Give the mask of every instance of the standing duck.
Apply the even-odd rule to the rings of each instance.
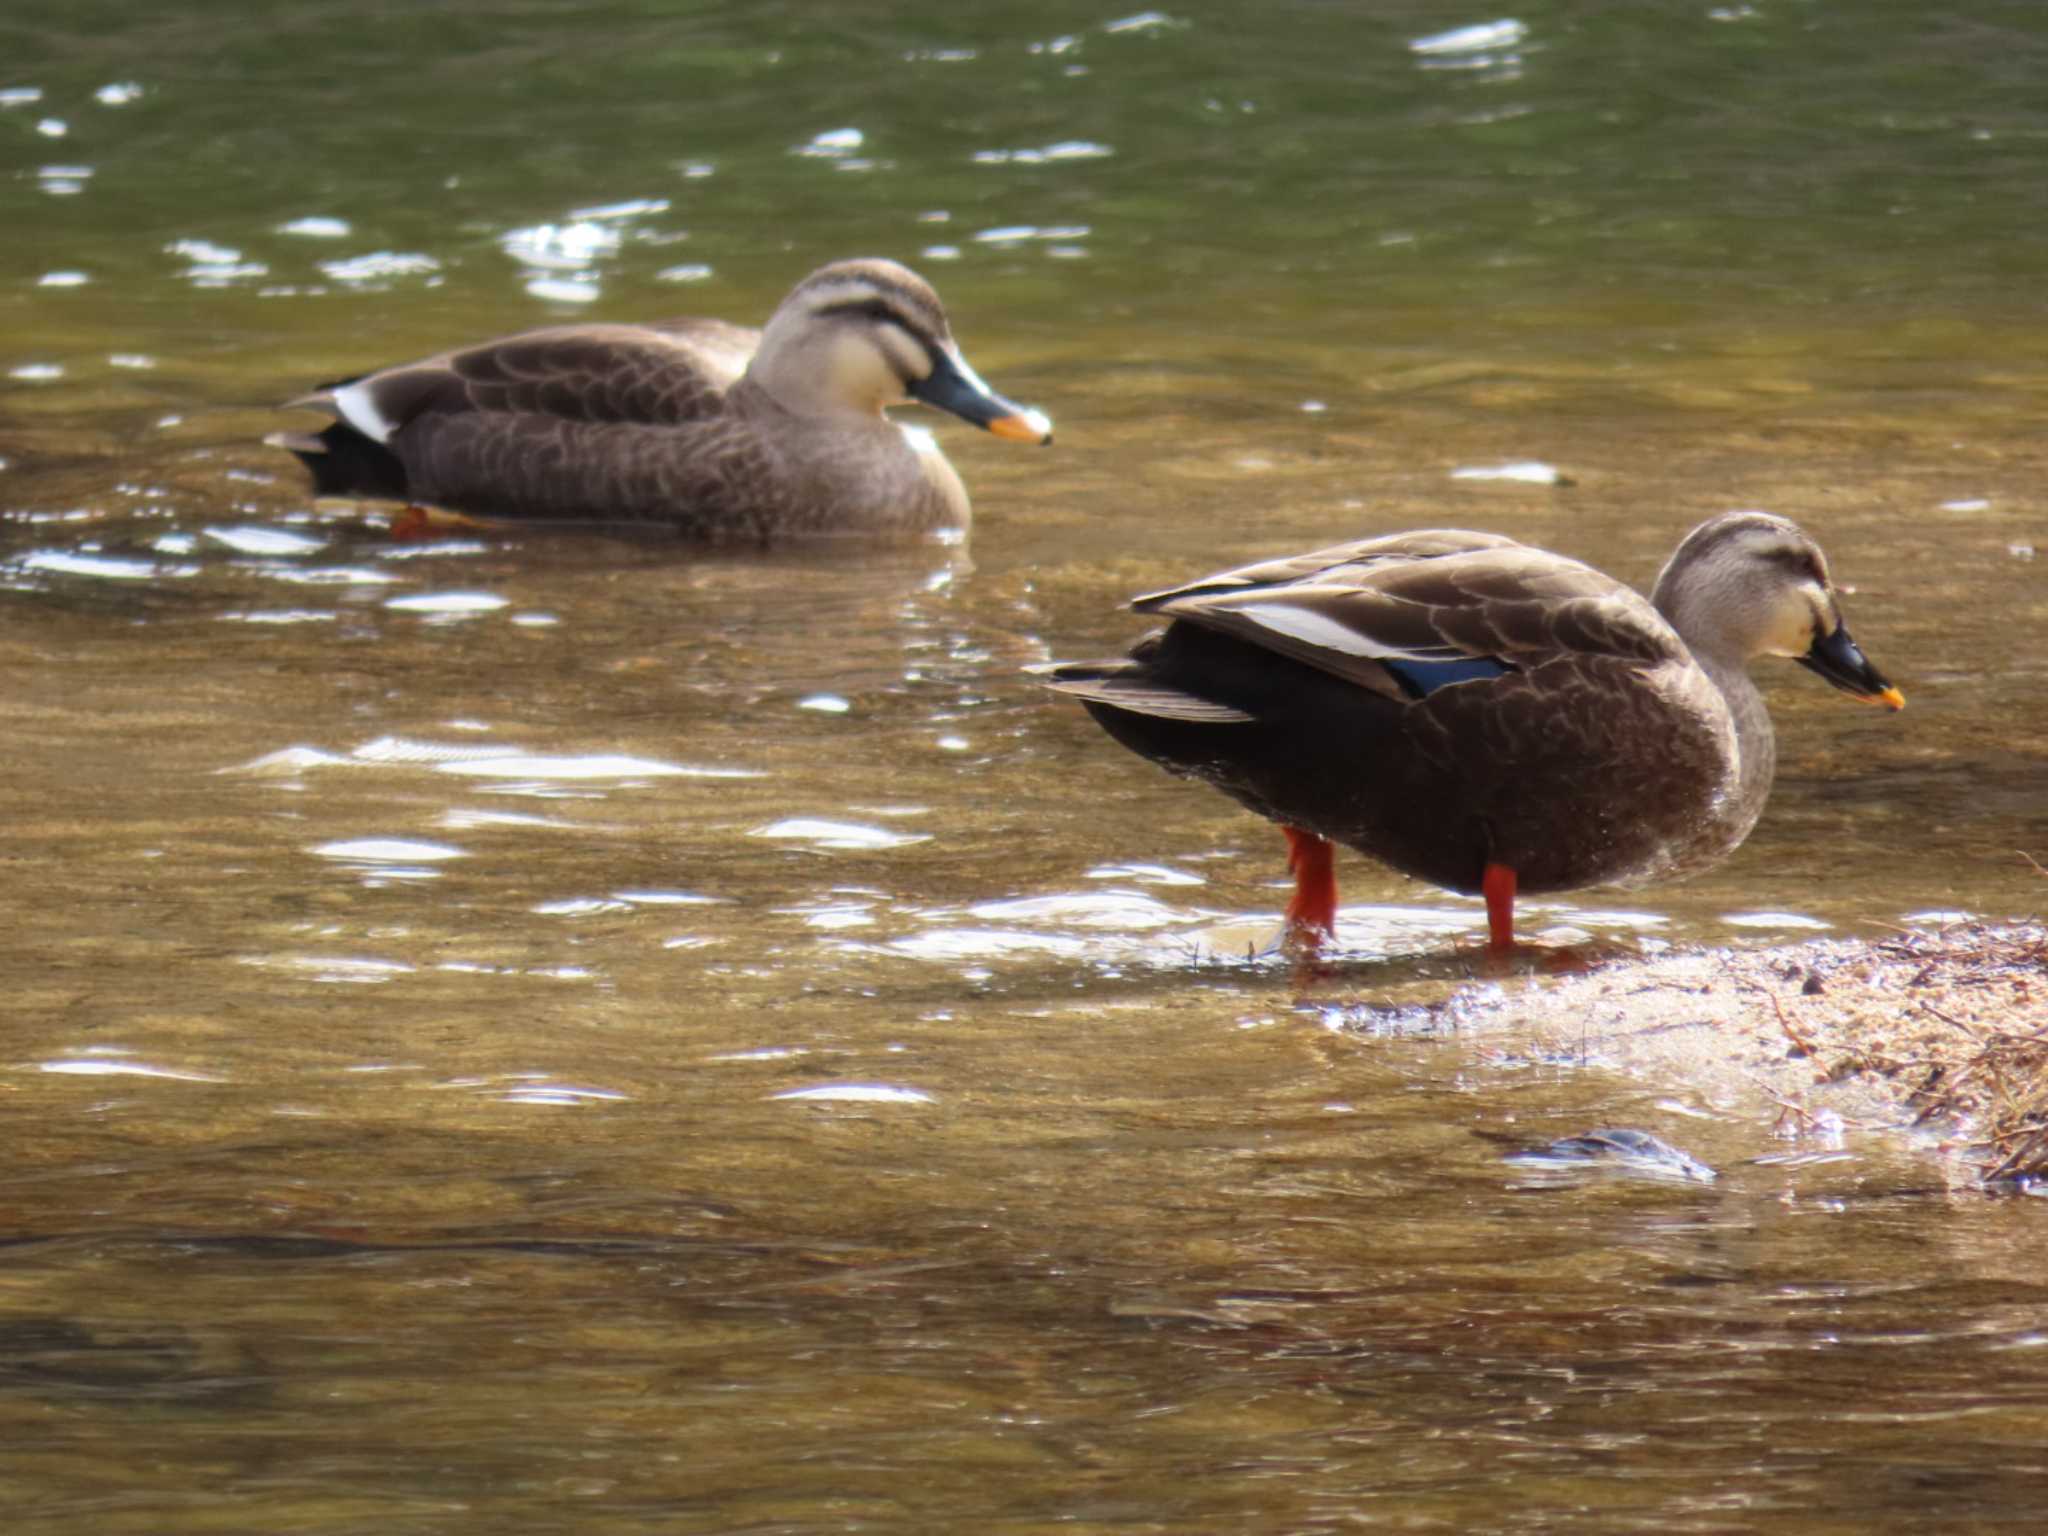
[[[798,283],[759,333],[717,320],[687,319],[648,325],[578,324],[528,331],[330,384],[290,403],[336,418],[319,433],[279,433],[266,440],[297,455],[313,475],[317,495],[375,497],[482,518],[666,525],[706,543],[759,544],[830,535],[902,538],[964,528],[970,516],[966,489],[929,434],[890,422],[884,410],[917,399],[1014,441],[1049,443],[1049,420],[994,394],[962,357],[934,289],[907,268],[883,259],[832,262]]]
[[[1312,953],[1333,930],[1337,901],[1331,845],[1340,842],[1432,884],[1485,897],[1492,951],[1512,949],[1514,895],[1680,876],[1712,865],[1741,844],[1762,811],[1776,766],[1772,724],[1746,665],[1763,654],[1796,659],[1851,696],[1899,710],[1905,702],[1849,637],[1820,547],[1793,522],[1763,512],[1730,512],[1692,529],[1663,569],[1650,600],[1584,564],[1495,535],[1451,530],[1398,533],[1241,568],[1134,600],[1133,609],[1169,620],[1123,659],[1038,668],[1056,690],[1076,696],[1116,740],[1176,773],[1202,779],[1284,828],[1297,887],[1287,911],[1287,942]]]

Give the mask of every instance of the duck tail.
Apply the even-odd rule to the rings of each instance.
[[[1050,663],[1028,666],[1023,670],[1040,678],[1049,689],[1081,699],[1086,704],[1124,713],[1207,725],[1247,723],[1257,718],[1241,709],[1161,683],[1152,676],[1141,659],[1123,658],[1109,661]]]
[[[280,432],[265,436],[264,443],[293,453],[311,474],[316,496],[354,496],[405,502],[410,499],[404,466],[394,453],[345,422],[337,421],[318,433]]]

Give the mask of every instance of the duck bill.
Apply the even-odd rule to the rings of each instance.
[[[1808,652],[1796,659],[1835,687],[1862,701],[1879,704],[1893,710],[1903,709],[1905,702],[1903,694],[1886,680],[1870,662],[1850,636],[1845,625],[1838,625],[1830,635],[1816,638]]]
[[[910,395],[922,402],[955,415],[1005,440],[1044,445],[1052,441],[1052,426],[1045,414],[1019,405],[995,393],[955,351],[944,349],[935,351],[932,373],[908,386]]]

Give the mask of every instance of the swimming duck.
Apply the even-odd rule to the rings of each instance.
[[[1204,780],[1285,829],[1295,881],[1285,940],[1311,954],[1333,930],[1337,902],[1331,844],[1341,842],[1429,883],[1486,898],[1491,950],[1511,950],[1515,895],[1684,875],[1720,861],[1743,841],[1762,811],[1776,766],[1772,724],[1746,665],[1761,655],[1793,657],[1851,696],[1899,710],[1905,701],[1849,637],[1821,548],[1790,520],[1754,511],[1718,515],[1689,532],[1664,568],[1649,599],[1582,563],[1485,532],[1423,531],[1373,538],[1236,569],[1134,600],[1133,609],[1169,620],[1120,660],[1038,667],[1054,689],[1077,697],[1114,739],[1176,773]]]
[[[929,434],[887,420],[886,407],[921,400],[1013,441],[1050,442],[1049,420],[992,392],[961,356],[936,293],[921,277],[891,260],[861,259],[831,263],[799,282],[759,333],[715,319],[687,319],[646,325],[578,324],[533,330],[332,383],[289,403],[335,417],[320,433],[279,433],[265,440],[295,453],[311,472],[319,495],[375,497],[477,517],[662,524],[707,542],[756,544],[820,535],[908,537],[966,526],[970,505],[964,486]]]

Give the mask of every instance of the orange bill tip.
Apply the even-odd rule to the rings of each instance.
[[[1050,419],[1038,410],[1025,410],[1015,414],[998,417],[988,422],[987,429],[995,436],[1010,441],[1043,445],[1051,443],[1053,434]]]
[[[1903,710],[1906,703],[1903,693],[1894,685],[1872,696],[1872,702],[1881,704],[1893,711]]]

